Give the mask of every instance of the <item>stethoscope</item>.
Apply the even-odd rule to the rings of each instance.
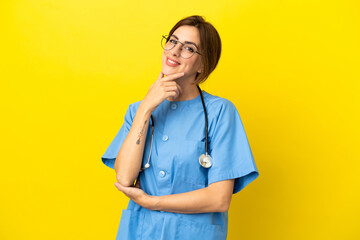
[[[197,87],[200,93],[201,98],[204,111],[205,119],[205,153],[200,156],[199,159],[199,163],[202,167],[206,168],[210,168],[212,165],[212,161],[213,161],[211,157],[208,153],[208,124],[207,113],[203,97],[202,92],[199,86],[197,84]],[[151,139],[150,150],[147,162],[144,167],[143,166],[140,170],[140,172],[150,167],[150,162],[149,164],[150,159],[152,146],[153,140],[154,125],[154,121],[152,115],[151,116]]]

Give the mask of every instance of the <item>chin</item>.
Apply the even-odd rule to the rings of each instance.
[[[167,67],[162,67],[162,71],[164,74],[165,75],[173,74],[178,72],[178,71],[174,69],[170,69]]]

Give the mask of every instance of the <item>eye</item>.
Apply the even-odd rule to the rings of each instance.
[[[170,39],[169,42],[173,44],[176,44],[177,42],[178,41],[174,39]]]
[[[186,51],[191,52],[189,53],[194,53],[196,51],[194,47],[192,46],[186,45],[185,47]]]

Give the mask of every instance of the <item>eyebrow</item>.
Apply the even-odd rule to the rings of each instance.
[[[189,41],[185,41],[185,43],[190,44],[192,44],[196,46],[198,50],[200,48],[193,42]],[[178,40],[180,39],[175,35],[170,35],[174,37]]]

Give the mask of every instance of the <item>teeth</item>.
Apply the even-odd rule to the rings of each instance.
[[[169,59],[168,60],[169,62],[174,64],[178,64],[178,63],[173,61]]]

